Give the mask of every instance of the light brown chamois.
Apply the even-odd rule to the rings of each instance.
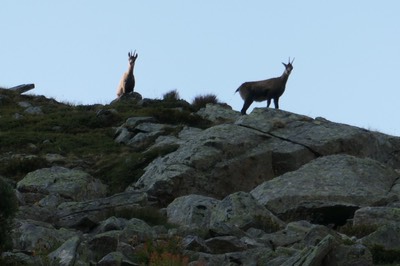
[[[239,92],[241,97],[244,101],[244,104],[240,114],[245,115],[247,110],[254,101],[261,102],[267,100],[267,108],[269,107],[272,99],[274,100],[275,109],[279,109],[279,97],[284,93],[286,84],[289,76],[293,68],[292,64],[294,59],[290,62],[290,57],[288,63],[289,64],[282,63],[285,67],[285,71],[281,76],[265,80],[258,81],[248,82],[243,83],[235,92]]]
[[[117,89],[117,96],[120,97],[125,94],[132,93],[134,89],[135,85],[135,78],[133,73],[136,59],[137,59],[138,55],[135,49],[135,53],[130,52],[128,53],[129,63],[127,72],[124,73],[120,81],[119,85]]]

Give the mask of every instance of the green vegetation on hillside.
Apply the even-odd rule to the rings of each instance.
[[[64,164],[68,167],[81,167],[110,186],[110,193],[114,193],[125,189],[127,185],[137,180],[143,172],[145,166],[158,156],[171,152],[178,147],[169,147],[165,149],[144,153],[134,151],[128,146],[119,144],[114,141],[115,133],[115,128],[121,126],[129,117],[152,116],[160,123],[166,123],[176,125],[186,125],[196,127],[205,128],[209,127],[209,122],[194,114],[193,106],[177,97],[168,97],[164,100],[145,100],[140,104],[134,101],[124,100],[108,105],[81,105],[77,106],[58,102],[41,96],[23,95],[0,88],[0,174],[18,181],[28,172],[51,165],[44,159],[47,154],[59,154],[66,158]],[[26,108],[21,102],[28,103],[33,106],[41,108],[43,115],[25,113]]]

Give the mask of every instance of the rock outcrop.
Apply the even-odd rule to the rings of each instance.
[[[37,169],[23,176],[14,186],[20,205],[12,233],[13,249],[2,253],[0,262],[16,265],[137,265],[166,262],[176,265],[297,265],[371,265],[382,262],[399,262],[400,246],[400,138],[347,125],[331,122],[322,118],[312,118],[280,110],[257,108],[249,115],[243,116],[225,106],[209,105],[191,116],[206,119],[213,125],[197,127],[193,124],[166,123],[150,115],[132,116],[113,128],[115,132],[114,141],[122,147],[124,153],[147,154],[164,151],[144,166],[138,180],[128,175],[120,178],[132,182],[120,193],[109,193],[107,180],[98,178],[96,169],[90,169],[93,160],[86,169],[72,167],[67,154],[46,153],[44,159],[51,167]],[[116,107],[108,123],[119,115]],[[46,118],[46,108],[42,108],[41,120]],[[129,99],[113,104],[125,104]],[[146,161],[137,154],[137,160]],[[27,103],[19,108],[27,108]]]

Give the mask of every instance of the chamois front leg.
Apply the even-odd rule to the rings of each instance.
[[[246,115],[246,112],[247,110],[253,102],[253,100],[251,99],[246,99],[244,102],[243,109],[242,107],[241,113],[242,115]]]
[[[271,103],[271,98],[270,98],[268,99],[267,100],[267,107],[268,109]]]
[[[275,98],[274,99],[274,103],[275,109],[279,109],[279,97]]]

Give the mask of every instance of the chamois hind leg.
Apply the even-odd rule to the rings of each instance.
[[[279,109],[279,96],[278,98],[274,98],[274,103],[275,109]]]
[[[246,115],[246,112],[247,110],[253,102],[254,101],[250,99],[246,99],[244,102],[243,109],[242,107],[241,113],[242,115]]]

